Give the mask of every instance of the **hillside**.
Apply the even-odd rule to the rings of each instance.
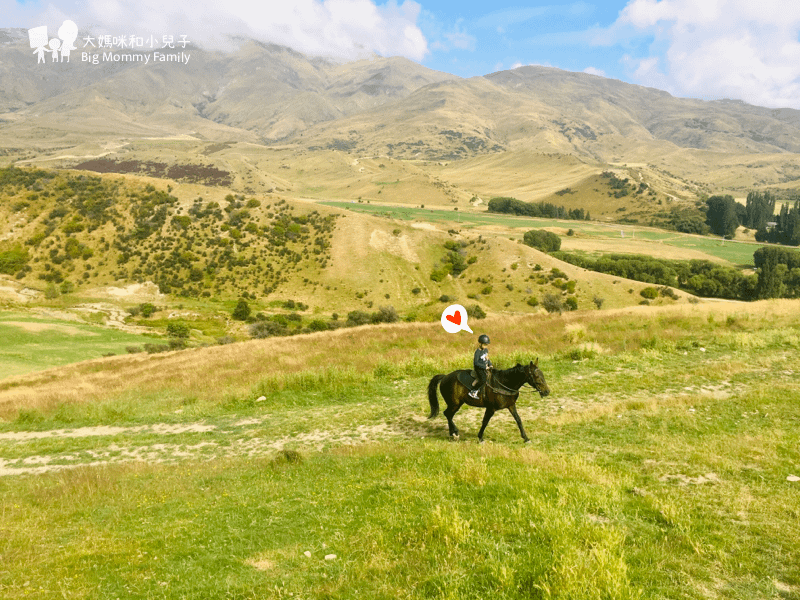
[[[490,310],[529,311],[528,299],[542,296],[550,287],[545,274],[557,266],[576,282],[579,305],[588,306],[599,292],[616,306],[615,293],[601,277],[595,280],[546,255],[489,230],[448,231],[415,223],[388,222],[384,219],[342,211],[314,203],[291,201],[273,194],[252,196],[225,194],[224,188],[205,188],[191,184],[158,186],[133,177],[84,175],[79,172],[11,168],[2,171],[0,210],[7,226],[1,233],[8,260],[3,271],[29,286],[52,289],[54,293],[88,292],[97,287],[147,281],[156,282],[161,292],[175,297],[231,299],[244,295],[265,300],[292,299],[328,313],[392,305],[403,313],[432,312],[425,308],[444,294],[465,303],[472,299]],[[454,249],[464,262],[456,278],[450,275],[433,282],[430,275],[447,263]]]

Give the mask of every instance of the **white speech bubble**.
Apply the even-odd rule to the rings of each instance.
[[[447,307],[443,312],[441,318],[441,323],[444,329],[449,333],[456,333],[463,330],[474,333],[468,325],[467,311],[463,306],[456,304]]]

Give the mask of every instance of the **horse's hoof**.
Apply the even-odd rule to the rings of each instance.
[[[460,436],[458,435],[460,434],[453,434],[450,436],[452,441],[458,441]]]
[[[485,440],[481,438],[481,439],[478,440],[479,445],[480,444],[484,444],[485,442]]]
[[[524,444],[530,444],[531,442],[531,440],[529,439],[525,439],[524,442]]]

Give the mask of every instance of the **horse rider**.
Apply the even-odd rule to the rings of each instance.
[[[473,366],[478,379],[478,386],[468,394],[474,399],[478,399],[480,392],[487,381],[487,369],[491,369],[494,367],[488,357],[488,347],[490,340],[486,334],[481,334],[478,339],[478,347],[474,354]]]

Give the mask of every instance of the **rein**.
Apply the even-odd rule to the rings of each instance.
[[[497,393],[505,395],[510,395],[517,394],[521,392],[523,387],[527,381],[523,381],[523,382],[518,389],[514,389],[507,386],[501,382],[494,376],[491,383],[496,383],[513,394],[507,394],[507,392],[504,392],[493,387],[487,383],[486,386]],[[539,392],[534,386],[533,389],[524,391],[534,391]]]

